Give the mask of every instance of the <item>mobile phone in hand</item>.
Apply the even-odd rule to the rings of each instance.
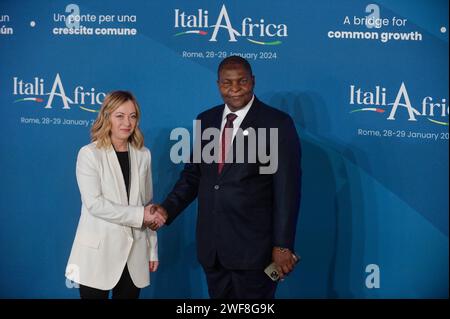
[[[275,281],[279,281],[280,279],[280,274],[277,269],[275,262],[273,262],[265,268],[264,272],[269,276],[271,280]],[[296,264],[300,261],[301,257],[295,254],[293,254],[293,256],[295,260],[295,264]]]

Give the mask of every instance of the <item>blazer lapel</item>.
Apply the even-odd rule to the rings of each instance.
[[[132,205],[138,205],[139,193],[139,176],[138,159],[138,155],[136,150],[130,143],[128,146],[130,162],[130,192],[129,203]]]
[[[211,125],[208,127],[213,127],[218,129],[220,130],[221,128],[223,113],[225,105],[224,105],[220,108],[218,108],[217,112],[212,116]]]
[[[211,116],[211,118],[210,123],[207,123],[206,127],[202,128],[202,133],[203,135],[203,130],[207,128],[215,128],[219,130],[220,133],[222,122],[223,113],[225,105],[221,105],[223,106],[218,108],[216,113]],[[212,169],[216,172],[217,175],[218,171],[218,164],[219,154],[217,154],[217,160],[213,161],[210,165],[212,165]],[[201,136],[196,139],[201,142]],[[203,145],[201,149],[203,153]],[[219,138],[220,138],[220,134],[219,133]],[[219,146],[220,144],[220,140],[219,141]]]
[[[119,162],[116,154],[114,149],[111,145],[106,151],[106,155],[108,163],[109,168],[115,182],[116,188],[116,198],[118,199],[119,203],[123,205],[127,205],[128,203],[126,188],[123,176]],[[124,226],[123,228],[130,237],[133,237],[131,227]]]
[[[255,95],[255,98],[251,107],[240,126],[241,129],[244,130],[250,127],[253,127],[256,120],[259,107],[259,100],[258,100]]]
[[[117,193],[117,198],[122,205],[126,205],[128,202],[126,192],[126,188],[123,176],[119,162],[117,156],[113,147],[111,146],[106,150],[108,163],[109,168],[115,182]]]

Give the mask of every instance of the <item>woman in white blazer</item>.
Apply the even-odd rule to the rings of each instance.
[[[147,228],[154,218],[150,211],[151,205],[144,206],[152,200],[151,153],[144,145],[143,136],[138,126],[140,111],[137,101],[131,93],[124,91],[114,91],[106,96],[98,116],[91,129],[92,143],[81,148],[78,154],[76,169],[76,175],[82,202],[81,214],[72,248],[66,269],[66,277],[80,285],[80,298],[108,298],[109,292],[112,288],[112,298],[139,298],[140,289],[150,284],[149,271],[155,271],[158,267],[157,233]]]

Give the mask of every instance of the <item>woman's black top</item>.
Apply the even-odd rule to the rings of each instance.
[[[121,169],[125,183],[127,193],[127,197],[129,201],[129,195],[130,175],[130,168],[129,155],[128,151],[120,152],[116,151],[117,156],[120,164]]]

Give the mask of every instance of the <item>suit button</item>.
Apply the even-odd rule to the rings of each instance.
[[[215,185],[214,188],[215,190],[219,190],[220,186],[219,185]]]

